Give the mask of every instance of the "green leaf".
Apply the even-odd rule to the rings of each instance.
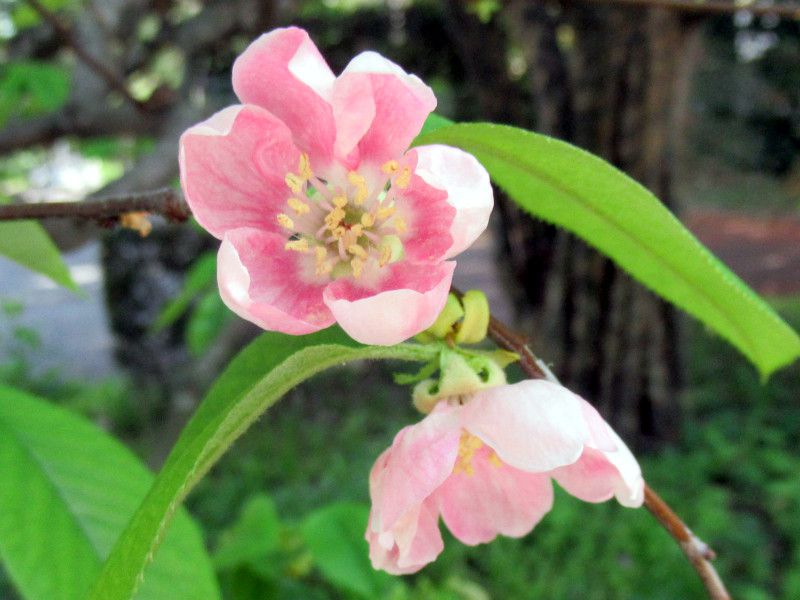
[[[109,557],[90,595],[90,600],[126,600],[130,598],[147,563],[154,554],[174,512],[186,496],[237,438],[265,411],[293,387],[317,373],[334,366],[361,359],[394,359],[426,362],[433,357],[434,349],[410,344],[387,347],[363,346],[353,341],[338,328],[334,327],[308,336],[289,336],[273,332],[264,333],[239,354],[216,382],[182,433],[154,484]]]
[[[153,326],[153,331],[156,332],[172,324],[180,318],[186,311],[194,298],[200,293],[216,283],[216,252],[209,252],[198,257],[186,274],[182,289],[179,295],[169,302],[162,310]]]
[[[453,124],[453,121],[436,113],[431,113],[426,119],[421,130],[419,135],[420,137],[426,134],[431,133],[443,127],[448,126]]]
[[[0,255],[5,256],[27,268],[44,275],[66,288],[76,292],[79,288],[72,278],[58,250],[48,234],[39,223],[32,221],[15,221],[13,222],[0,222]]]
[[[227,323],[232,320],[233,314],[223,302],[216,288],[205,293],[198,302],[187,324],[186,339],[189,350],[194,356],[200,356],[208,349]]]
[[[647,287],[705,323],[735,346],[766,376],[800,356],[800,338],[772,309],[716,258],[645,188],[600,158],[562,141],[509,126],[476,123],[453,125],[419,137],[415,144],[440,143],[458,147],[473,154],[487,169],[495,182],[529,214],[570,230],[605,254]]]
[[[0,552],[0,556],[16,587],[26,600],[83,600],[108,553],[151,484],[153,476],[129,450],[93,425],[61,408],[17,390],[0,385]],[[219,599],[219,591],[198,529],[184,513],[180,513],[173,528],[166,537],[163,549],[158,558],[145,572],[145,581],[136,598],[140,600]]]
[[[370,563],[368,546],[364,536],[368,522],[369,508],[363,504],[345,503],[335,503],[324,507],[308,515],[302,526],[303,536],[322,575],[339,589],[351,592],[368,599],[387,597],[387,591],[396,584],[396,580],[384,572],[376,571]]]
[[[214,555],[214,565],[219,571],[234,569],[241,566],[252,565],[258,567],[261,563],[266,561],[270,554],[279,548],[279,537],[281,525],[274,502],[269,496],[261,494],[250,498],[243,508],[239,517],[232,527],[221,536],[220,543]]]

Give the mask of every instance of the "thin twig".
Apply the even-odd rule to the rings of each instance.
[[[676,541],[701,578],[711,599],[716,600],[731,600],[723,582],[710,561],[716,556],[708,545],[695,535],[657,493],[645,484],[645,495],[644,504],[650,512]],[[524,338],[496,318],[490,317],[489,336],[502,348],[514,352],[520,356],[520,364],[525,373],[532,378],[544,378],[558,383],[558,380],[546,366],[529,348]],[[460,295],[458,289],[453,291]]]
[[[91,220],[104,224],[112,224],[119,221],[121,217],[130,213],[146,212],[152,214],[159,214],[172,221],[185,221],[191,216],[191,212],[181,193],[168,187],[154,191],[77,201],[71,201],[44,203],[0,205],[0,221],[33,219],[72,218]]]
[[[800,20],[800,4],[795,3],[777,4],[762,4],[758,3],[746,4],[739,4],[732,1],[716,0],[697,1],[693,0],[585,0],[597,4],[627,5],[648,8],[655,8],[666,9],[684,13],[701,14],[731,14],[741,11],[746,11],[756,16],[773,15],[788,19]]]
[[[163,109],[168,99],[164,93],[158,90],[146,101],[140,101],[133,97],[124,79],[118,74],[84,48],[75,35],[71,27],[63,22],[56,14],[51,11],[39,0],[26,0],[29,5],[39,14],[41,18],[49,24],[60,38],[70,47],[81,60],[85,64],[101,78],[105,81],[109,88],[118,92],[129,102],[141,111],[155,111]]]

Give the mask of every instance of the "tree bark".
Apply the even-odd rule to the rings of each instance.
[[[683,122],[679,110],[685,108],[693,56],[697,49],[695,27],[675,12],[659,8],[623,7],[583,2],[533,3],[517,0],[506,4],[499,17],[512,44],[520,49],[528,67],[521,91],[511,92],[504,83],[485,90],[484,95],[503,98],[503,114],[487,102],[481,106],[489,119],[505,118],[567,140],[606,158],[649,188],[672,209],[676,209],[671,189],[675,127]],[[627,440],[644,443],[676,437],[679,409],[675,400],[680,384],[679,325],[676,312],[573,235],[527,218],[511,202],[500,202],[504,241],[517,307],[537,352],[551,362],[565,384],[591,399]],[[461,60],[480,63],[490,60],[491,37],[498,38],[496,21],[484,26],[462,11],[459,18],[482,31],[461,36]],[[533,103],[535,118],[529,123],[510,107],[527,97]],[[505,55],[493,65],[495,74],[506,71]],[[493,80],[474,78],[474,86],[485,86]],[[459,11],[457,2],[450,3],[450,12]]]

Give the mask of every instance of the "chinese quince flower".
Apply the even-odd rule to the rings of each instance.
[[[444,547],[438,525],[439,515],[456,538],[469,545],[488,542],[500,534],[513,537],[525,536],[553,506],[552,478],[568,492],[583,501],[600,502],[615,497],[624,506],[637,507],[643,503],[644,485],[639,465],[623,442],[589,403],[558,384],[542,380],[527,380],[511,385],[500,385],[440,400],[422,422],[401,429],[390,447],[379,457],[370,474],[371,513],[366,535],[370,548],[370,557],[375,567],[396,574],[413,573],[435,559]]]
[[[494,201],[488,175],[474,157],[455,148],[435,145],[407,149],[437,102],[429,86],[373,51],[357,55],[337,78],[305,31],[291,28],[270,31],[251,44],[233,65],[233,88],[242,104],[230,106],[183,133],[180,143],[181,182],[188,202],[199,224],[222,241],[218,257],[218,281],[222,298],[234,312],[264,328],[291,334],[307,334],[337,323],[355,339],[364,343],[389,345],[399,342],[431,326],[446,300],[456,262],[448,260],[469,246],[486,227]]]

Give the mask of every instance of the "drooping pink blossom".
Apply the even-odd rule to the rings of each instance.
[[[183,133],[180,144],[181,183],[197,222],[222,241],[218,261],[218,280],[222,298],[233,311],[264,328],[291,334],[306,334],[338,323],[355,339],[365,343],[391,345],[430,327],[446,300],[456,262],[449,260],[469,246],[485,228],[494,202],[487,172],[470,154],[441,144],[407,149],[437,102],[429,86],[373,51],[357,55],[337,78],[304,30],[290,28],[271,31],[253,42],[233,65],[233,87],[242,104],[229,107]]]
[[[637,507],[643,503],[644,485],[639,465],[623,442],[590,404],[562,386],[543,380],[527,380],[519,383],[482,389],[465,398],[443,399],[423,421],[400,430],[390,447],[378,458],[370,475],[371,514],[366,534],[374,567],[396,574],[413,573],[434,560],[444,548],[438,524],[439,515],[455,537],[469,545],[489,542],[499,534],[514,537],[525,536],[553,506],[553,478],[571,495],[587,502],[601,502],[614,497],[624,506]]]

